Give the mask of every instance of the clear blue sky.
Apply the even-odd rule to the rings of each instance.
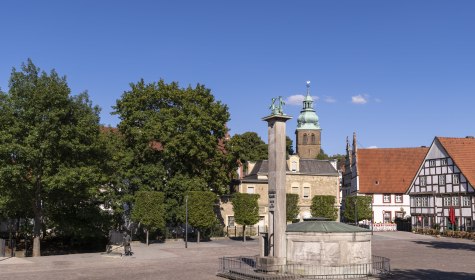
[[[327,154],[344,153],[346,137],[357,131],[359,144],[364,147],[410,147],[430,144],[434,136],[462,137],[474,134],[475,71],[475,1],[409,1],[353,1],[309,1],[69,1],[21,1],[5,0],[0,2],[0,87],[6,92],[12,67],[18,67],[30,57],[37,66],[47,71],[53,68],[66,77],[74,94],[87,90],[94,103],[102,107],[101,120],[103,124],[117,125],[119,118],[110,115],[111,108],[131,83],[143,78],[149,83],[163,78],[166,82],[177,81],[184,87],[201,83],[211,89],[216,98],[229,106],[231,135],[255,130],[267,143],[267,127],[261,118],[268,114],[271,97],[305,94],[305,81],[312,81],[311,93],[318,98],[315,105],[322,129],[322,145]],[[287,104],[284,111],[295,118],[288,122],[287,134],[293,138],[301,103],[296,106]]]

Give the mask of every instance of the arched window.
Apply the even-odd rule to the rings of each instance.
[[[306,145],[307,143],[307,134],[304,134],[303,137],[303,144]]]
[[[311,134],[311,142],[312,144],[316,144],[316,139],[315,134]]]

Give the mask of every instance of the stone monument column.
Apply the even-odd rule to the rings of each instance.
[[[281,259],[285,264],[286,252],[286,228],[287,224],[286,219],[286,121],[292,118],[281,111],[284,104],[281,97],[278,98],[279,104],[275,105],[275,97],[271,106],[272,114],[262,119],[268,122],[268,169],[269,220],[269,246],[270,244],[269,257]]]

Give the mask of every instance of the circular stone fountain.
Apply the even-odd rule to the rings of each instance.
[[[321,266],[345,266],[359,264],[366,264],[371,263],[372,259],[371,242],[372,233],[370,230],[333,221],[315,220],[311,220],[287,225],[286,235],[287,239],[287,263],[311,264]]]

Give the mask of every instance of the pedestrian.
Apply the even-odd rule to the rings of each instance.
[[[128,256],[132,255],[131,247],[130,242],[131,244],[131,238],[129,234],[125,231],[124,230],[123,237],[124,235],[123,240],[124,252],[126,256]]]

